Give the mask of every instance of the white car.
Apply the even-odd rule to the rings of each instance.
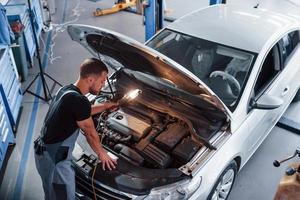
[[[82,135],[78,139],[76,147],[73,153],[78,195],[93,198],[95,194],[98,199],[143,199],[147,200],[168,199],[227,199],[236,175],[267,136],[294,98],[300,86],[300,23],[294,18],[262,9],[236,7],[221,4],[209,7],[196,11],[181,18],[162,30],[144,45],[118,33],[99,28],[82,25],[69,25],[68,31],[72,39],[88,49],[93,56],[101,58],[106,64],[115,70],[101,94],[96,98],[95,103],[111,100],[119,100],[130,91],[137,89],[142,92],[133,101],[121,104],[120,109],[111,113],[105,112],[95,117],[95,124],[105,147],[118,161],[118,169],[111,171],[103,171],[100,167],[95,170],[95,156]]]

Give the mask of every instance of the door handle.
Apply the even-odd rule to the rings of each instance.
[[[281,94],[282,97],[286,95],[287,94],[289,90],[289,86],[286,86]]]

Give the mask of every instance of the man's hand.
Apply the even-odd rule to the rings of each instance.
[[[98,157],[102,164],[102,169],[105,170],[106,168],[110,170],[115,169],[117,164],[117,161],[112,159],[103,148],[103,151],[100,152],[98,156]]]
[[[102,163],[102,167],[104,171],[106,167],[107,168],[110,169],[108,170],[115,169],[116,161],[110,158],[110,157],[107,153],[107,152],[102,146],[97,132],[95,129],[94,124],[91,117],[87,119],[82,121],[77,121],[78,126],[84,131],[84,134],[87,140],[87,141],[93,150],[98,156],[99,159]]]
[[[104,103],[107,110],[113,110],[115,109],[120,105],[116,102],[107,102],[105,103]]]

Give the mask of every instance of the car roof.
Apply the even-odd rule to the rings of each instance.
[[[266,9],[241,7],[242,6],[234,5],[219,4],[216,5],[197,10],[180,18],[173,23],[170,24],[167,28],[193,36],[241,49],[258,53],[271,37],[279,33],[284,33],[295,27],[299,27],[299,22],[297,18],[274,12]]]

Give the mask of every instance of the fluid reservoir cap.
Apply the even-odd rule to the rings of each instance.
[[[123,118],[123,116],[121,115],[117,115],[116,118],[118,120],[122,120]]]

